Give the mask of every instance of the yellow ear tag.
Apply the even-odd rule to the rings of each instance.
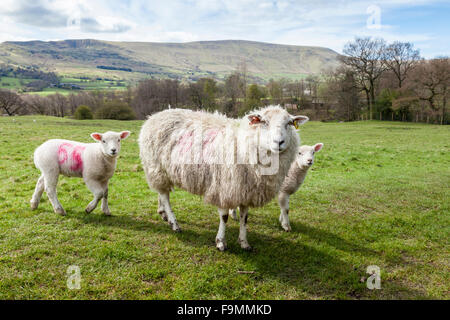
[[[299,125],[298,125],[297,121],[292,122],[294,123],[295,130],[296,128],[298,130],[299,129]]]

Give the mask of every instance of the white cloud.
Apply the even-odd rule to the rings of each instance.
[[[396,26],[383,24],[383,15],[393,9],[441,2],[437,0],[379,0],[375,2],[371,0],[354,1],[308,0],[185,0],[148,1],[140,0],[121,1],[117,0],[77,0],[73,1],[49,0],[32,1],[24,0],[3,0],[0,10],[0,41],[9,40],[87,38],[97,38],[106,40],[180,42],[203,40],[241,39],[290,44],[324,46],[340,51],[345,43],[357,36],[374,36],[383,37],[388,41],[397,40],[412,41],[424,46],[438,35],[430,33],[410,33],[400,32]],[[376,3],[382,10],[381,29],[368,29],[366,25],[368,7]],[[67,22],[72,20],[78,16],[79,25],[67,27]]]

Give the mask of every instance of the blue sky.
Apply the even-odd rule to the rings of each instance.
[[[2,0],[0,11],[0,41],[45,40],[80,39],[85,38],[122,41],[180,42],[209,40],[240,39],[285,44],[319,46],[328,47],[341,53],[344,44],[358,36],[382,37],[389,42],[397,40],[413,42],[426,58],[450,54],[450,1],[434,0],[382,0],[376,1],[314,0],[183,0],[148,1],[140,0],[76,0],[72,1],[46,0]]]

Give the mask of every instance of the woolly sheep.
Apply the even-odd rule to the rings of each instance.
[[[168,221],[174,231],[181,231],[170,205],[169,192],[176,186],[194,194],[203,196],[205,202],[218,207],[220,223],[216,239],[216,247],[221,251],[226,250],[225,230],[229,209],[239,206],[241,211],[239,242],[243,249],[250,250],[246,231],[248,207],[261,207],[277,194],[287,172],[295,158],[299,143],[299,137],[293,126],[307,122],[308,116],[292,116],[280,106],[269,106],[249,114],[241,119],[231,119],[221,114],[179,109],[166,110],[150,116],[143,125],[139,137],[140,155],[147,181],[150,187],[158,192],[158,212],[164,220]]]
[[[281,211],[279,220],[283,229],[288,232],[292,230],[289,221],[289,197],[297,191],[303,183],[309,169],[314,164],[315,153],[320,151],[323,147],[323,143],[318,143],[313,146],[304,145],[299,148],[297,158],[292,164],[286,177],[280,189],[278,196],[278,201]],[[230,211],[230,214],[234,220],[237,220],[237,215],[236,208]]]
[[[68,140],[54,139],[46,141],[35,150],[34,155],[34,161],[35,165],[42,173],[37,182],[35,190],[30,203],[33,210],[37,208],[44,189],[46,192],[55,212],[62,215],[67,215],[57,197],[56,188],[58,180],[60,174],[71,177],[78,177],[83,178],[87,186],[94,195],[94,199],[89,203],[85,210],[88,213],[94,210],[102,198],[102,210],[106,215],[110,215],[110,211],[108,207],[108,185],[109,179],[113,176],[121,146],[121,140],[127,139],[131,131],[113,132],[109,131],[105,133],[92,133],[91,136],[98,143],[82,143]]]

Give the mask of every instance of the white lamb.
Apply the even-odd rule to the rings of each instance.
[[[323,143],[318,143],[313,146],[304,145],[299,147],[298,154],[295,161],[293,162],[289,171],[280,189],[278,196],[278,201],[281,211],[279,219],[282,227],[286,232],[291,231],[291,228],[289,220],[289,197],[297,191],[303,183],[309,169],[314,164],[315,153],[320,151],[323,147]],[[230,211],[230,214],[234,220],[237,220],[237,213],[236,208]]]
[[[121,145],[121,140],[128,138],[130,131],[123,131],[119,133],[109,131],[103,134],[97,133],[92,133],[91,136],[98,143],[82,143],[74,141],[57,139],[48,140],[37,148],[34,153],[34,162],[36,166],[42,173],[37,182],[35,190],[30,203],[33,210],[38,207],[44,188],[52,205],[55,212],[62,215],[67,215],[58,199],[56,190],[59,174],[71,177],[82,177],[87,186],[94,195],[94,199],[89,203],[85,210],[88,213],[94,210],[102,198],[102,210],[106,215],[110,215],[110,211],[108,207],[108,184],[109,180],[113,175],[116,167],[117,157],[120,151]]]
[[[216,247],[222,251],[226,249],[225,230],[229,209],[239,206],[241,211],[239,241],[243,249],[252,249],[248,243],[246,230],[248,207],[261,207],[273,198],[278,192],[286,174],[295,158],[300,138],[293,127],[308,121],[306,116],[292,116],[280,106],[270,106],[253,112],[241,119],[231,119],[221,114],[179,109],[166,110],[150,116],[142,127],[139,138],[140,154],[148,184],[159,193],[158,210],[164,220],[168,221],[174,231],[180,230],[169,201],[169,194],[175,185],[194,194],[203,196],[205,202],[217,206],[220,216],[220,224],[216,239]]]

